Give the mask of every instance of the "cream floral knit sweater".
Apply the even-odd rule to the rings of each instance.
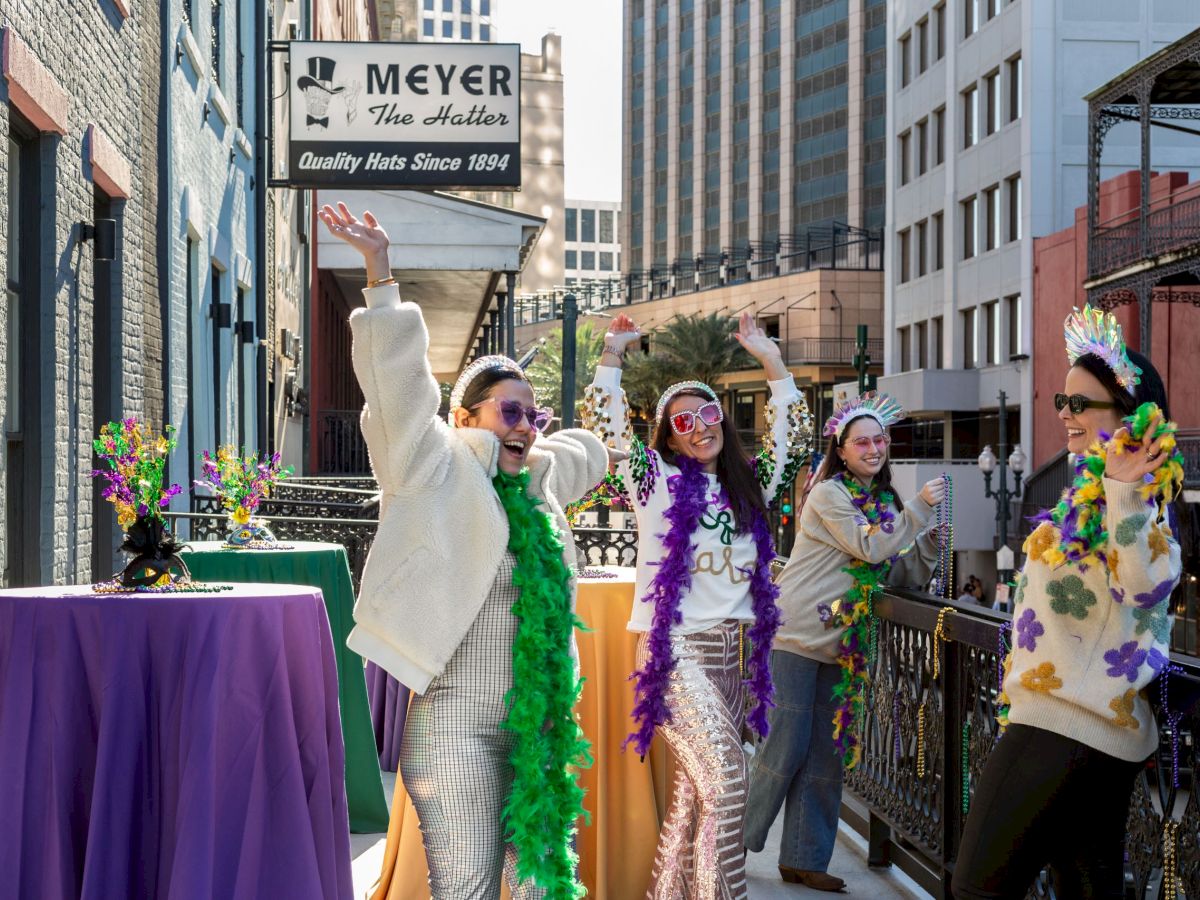
[[[1157,744],[1157,726],[1143,691],[1166,665],[1172,624],[1170,596],[1181,574],[1180,549],[1166,524],[1158,521],[1158,503],[1143,498],[1141,485],[1105,479],[1107,545],[1105,549],[1106,565],[1083,565],[1067,561],[1053,568],[1042,556],[1060,541],[1055,525],[1045,521],[1026,541],[1027,561],[1016,589],[1012,645],[1003,689],[1010,703],[1008,721],[1053,731],[1123,760],[1138,761],[1150,756]]]

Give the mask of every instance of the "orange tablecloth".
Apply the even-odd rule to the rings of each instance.
[[[599,900],[627,900],[644,895],[651,870],[660,823],[669,797],[669,768],[666,748],[658,738],[644,764],[632,750],[621,752],[621,742],[632,727],[633,687],[627,676],[634,670],[637,635],[626,630],[633,597],[634,569],[608,567],[617,578],[580,580],[577,612],[590,631],[577,633],[582,674],[586,680],[578,710],[582,727],[593,746],[594,766],[580,774],[586,793],[585,806],[591,814],[591,825],[581,827],[578,840],[582,878],[590,897]],[[401,778],[397,777],[382,874],[371,900],[430,900],[425,862],[416,813]]]

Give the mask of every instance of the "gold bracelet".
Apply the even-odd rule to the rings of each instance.
[[[387,277],[374,280],[368,280],[366,287],[368,289],[374,288],[380,286],[397,283],[395,277],[391,275]]]

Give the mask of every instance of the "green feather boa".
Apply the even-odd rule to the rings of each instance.
[[[571,845],[577,819],[587,815],[582,804],[584,792],[576,782],[576,770],[592,765],[590,748],[573,713],[582,688],[571,653],[572,630],[581,624],[572,610],[570,572],[562,560],[563,544],[552,518],[528,492],[529,472],[525,469],[517,476],[498,473],[493,483],[509,520],[509,549],[515,557],[513,580],[519,596],[512,610],[519,622],[513,648],[513,686],[506,698],[509,710],[502,727],[515,733],[516,743],[510,759],[514,770],[513,788],[502,814],[506,838],[517,850],[517,877],[522,881],[531,879],[546,892],[547,900],[575,900],[586,893],[576,876],[578,857]]]

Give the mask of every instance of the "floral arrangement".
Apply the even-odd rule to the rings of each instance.
[[[137,418],[129,417],[103,426],[92,446],[102,465],[91,473],[93,477],[104,477],[109,481],[101,495],[115,506],[120,527],[126,531],[140,518],[148,517],[162,523],[164,519],[162,512],[169,505],[171,498],[181,492],[180,485],[163,485],[166,458],[176,445],[174,426],[167,425],[162,436],[152,439],[144,425]]]
[[[292,467],[282,467],[279,453],[274,454],[267,460],[261,461],[257,453],[242,457],[238,456],[232,445],[219,448],[214,455],[205,450],[202,455],[202,478],[195,483],[211,489],[221,500],[222,506],[229,515],[231,520],[239,526],[248,526],[260,502],[269,496],[282,480],[293,472]]]

